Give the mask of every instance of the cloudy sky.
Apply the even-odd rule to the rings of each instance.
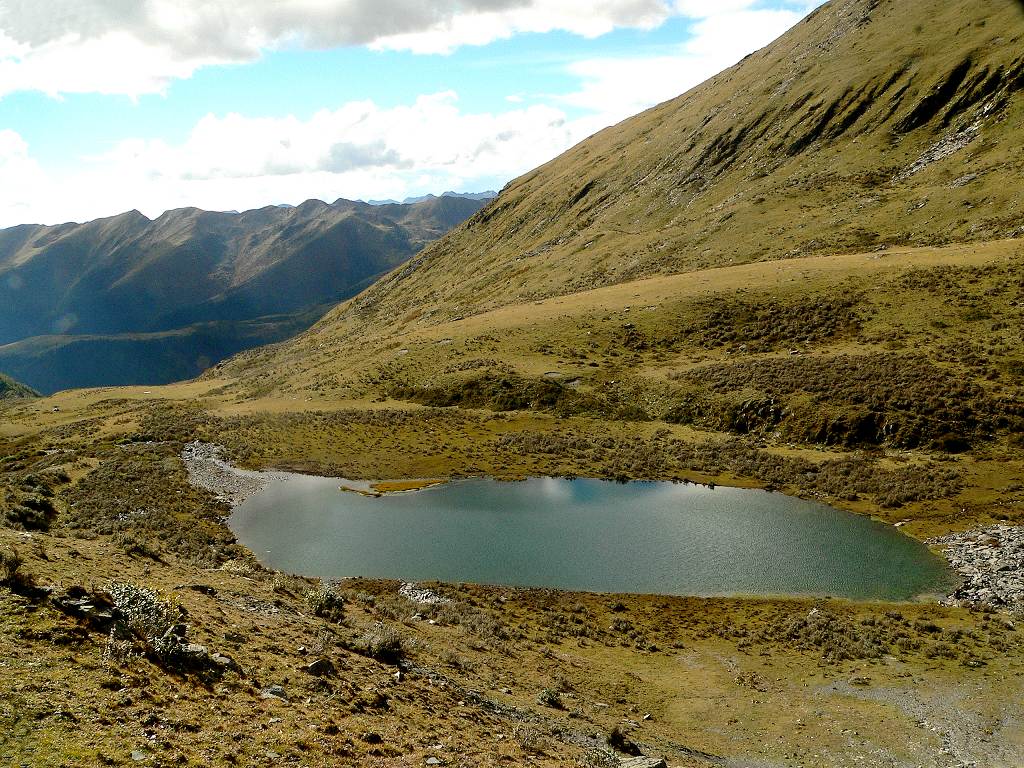
[[[402,198],[429,192],[494,190],[597,130],[680,93],[771,41],[809,12],[821,0],[0,0],[0,226],[86,220],[136,208],[152,218],[170,208],[192,205],[216,211],[309,200]]]

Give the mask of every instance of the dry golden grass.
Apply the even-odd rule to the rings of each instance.
[[[582,594],[476,586],[431,585],[452,602],[438,606],[415,605],[398,596],[395,582],[350,580],[335,587],[345,600],[342,615],[323,620],[309,614],[305,597],[311,582],[236,565],[199,572],[170,554],[162,565],[122,552],[105,539],[86,540],[0,531],[0,548],[17,547],[36,583],[101,589],[117,580],[157,589],[185,609],[190,638],[232,658],[242,669],[209,683],[192,674],[176,675],[145,659],[105,661],[106,637],[37,599],[0,589],[0,756],[10,765],[129,765],[132,751],[142,750],[148,764],[257,764],[270,759],[309,765],[417,765],[433,754],[450,763],[572,765],[618,727],[647,752],[667,756],[673,766],[707,766],[698,753],[745,762],[781,762],[790,754],[814,766],[848,765],[855,756],[922,763],[946,744],[987,765],[989,756],[1021,757],[1022,735],[1009,709],[1024,691],[1021,643],[997,615],[923,605],[862,604],[809,600],[706,599]],[[381,622],[400,638],[406,673],[396,681],[394,665],[373,660],[360,644]],[[302,669],[317,658],[329,658],[337,672],[318,678]],[[273,683],[284,686],[290,702],[262,699],[260,692]],[[565,709],[553,709],[537,701],[542,690],[554,691]]]
[[[372,483],[371,487],[376,491],[383,494],[415,491],[424,489],[442,484],[446,482],[445,480],[431,479],[409,479],[411,480],[384,481]]]

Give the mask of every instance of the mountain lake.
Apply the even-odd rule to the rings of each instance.
[[[325,579],[353,576],[513,585],[583,591],[694,595],[775,594],[824,595],[854,599],[904,600],[943,593],[955,582],[949,569],[926,546],[882,522],[817,503],[766,491],[668,482],[617,482],[588,479],[533,478],[515,483],[475,478],[376,498],[339,490],[340,479],[287,475],[237,507],[228,522],[237,537],[268,567]]]

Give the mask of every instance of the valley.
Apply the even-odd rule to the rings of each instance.
[[[178,209],[151,220],[137,211],[81,224],[71,223],[48,227],[26,225],[0,230],[0,370],[45,392],[84,386],[158,384],[194,377],[213,364],[244,349],[282,341],[308,328],[339,301],[355,293],[475,212],[489,197],[448,194],[411,203],[375,205],[339,199],[331,204],[312,199],[296,207],[276,206],[241,213]]]

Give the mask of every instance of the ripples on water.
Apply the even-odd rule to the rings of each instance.
[[[885,524],[820,504],[763,491],[662,482],[617,483],[584,479],[535,478],[518,483],[480,479],[461,481],[418,492],[371,498],[339,491],[339,480],[292,475],[242,504],[228,522],[236,534],[269,567],[324,578],[356,576],[555,587],[569,590],[707,595],[742,594],[819,594],[861,599],[905,599],[942,590],[951,582],[948,570],[925,546]]]

